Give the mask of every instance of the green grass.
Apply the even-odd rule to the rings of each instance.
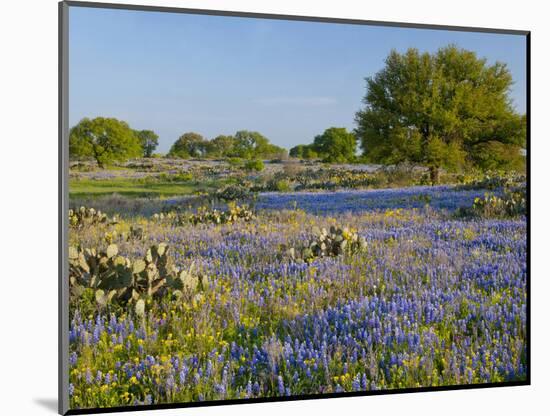
[[[162,181],[145,181],[141,179],[113,178],[114,179],[100,180],[87,179],[71,180],[69,183],[69,193],[71,198],[103,196],[113,194],[118,194],[130,197],[162,197],[184,195],[190,195],[200,192],[207,192],[215,189],[223,185],[225,181],[209,181],[205,182],[189,181],[184,182]]]

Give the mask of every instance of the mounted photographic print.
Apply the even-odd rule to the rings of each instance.
[[[69,414],[289,400],[529,384],[529,32],[321,18],[77,2],[60,2],[60,413]]]

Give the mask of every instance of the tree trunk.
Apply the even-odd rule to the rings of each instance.
[[[439,177],[440,175],[439,168],[434,166],[432,166],[429,168],[430,174],[430,178],[432,185],[436,185],[439,184]]]
[[[95,144],[92,149],[93,149],[94,157],[97,163],[99,168],[102,169],[104,168],[103,164],[100,160],[100,155],[97,150]]]

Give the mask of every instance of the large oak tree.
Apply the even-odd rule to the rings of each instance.
[[[505,64],[498,62],[492,65],[472,52],[452,46],[439,49],[435,54],[421,53],[416,49],[410,49],[403,54],[393,51],[387,57],[384,68],[373,77],[367,78],[367,91],[364,101],[365,107],[356,114],[356,135],[360,141],[364,156],[371,162],[393,164],[407,161],[430,167],[432,183],[438,182],[439,168],[456,169],[467,165],[481,168],[516,169],[525,166],[520,150],[526,145],[525,116],[516,113],[509,95],[512,79],[511,75]]]
[[[85,118],[81,120],[78,124],[71,128],[69,136],[69,153],[71,158],[91,158],[95,159],[101,168],[114,161],[120,161],[142,156],[142,148],[139,138],[126,122],[111,118],[98,117],[93,119]]]

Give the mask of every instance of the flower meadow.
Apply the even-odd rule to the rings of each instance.
[[[70,302],[69,348],[71,409],[272,397],[486,383],[526,380],[527,372],[527,245],[525,216],[505,217],[459,217],[454,212],[472,205],[475,198],[483,197],[486,190],[439,186],[307,193],[264,193],[257,198],[252,219],[220,223],[179,224],[138,209],[106,213],[119,215],[118,222],[70,229],[70,245],[104,248],[115,240],[120,253],[132,260],[144,256],[151,245],[165,243],[173,266],[206,276],[208,284],[188,296],[178,297],[167,291],[161,298],[146,297],[142,314],[131,303],[98,305],[89,290]],[[335,256],[321,256],[305,261],[287,256],[284,248],[305,245],[311,238],[314,228],[346,227],[367,242],[364,249]],[[125,236],[130,227],[143,229],[138,239]],[[169,208],[179,204],[177,199],[161,202]]]

